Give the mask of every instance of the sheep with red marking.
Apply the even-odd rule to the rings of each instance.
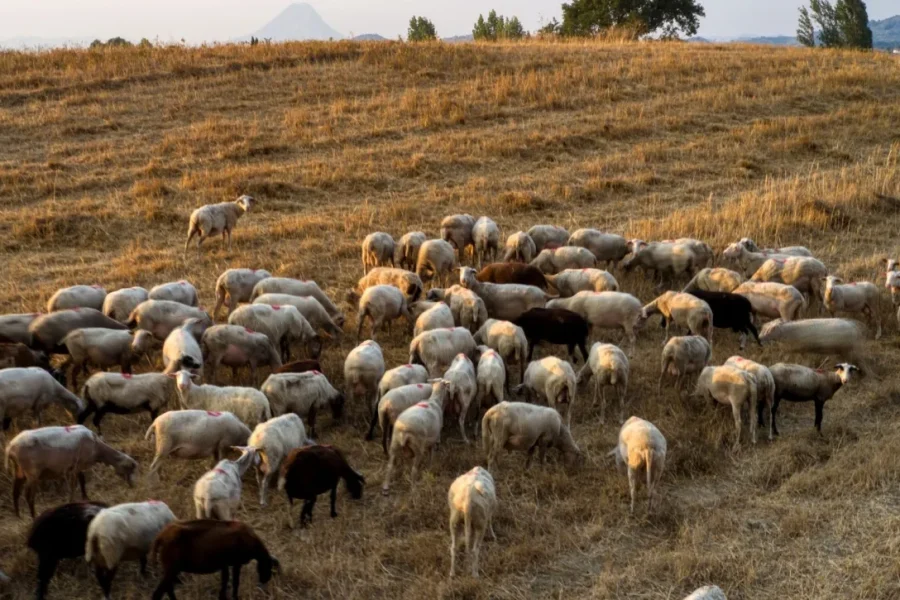
[[[376,401],[378,400],[391,390],[401,386],[417,383],[425,383],[428,379],[429,375],[427,370],[423,365],[419,365],[407,363],[384,372],[379,381],[376,396]]]
[[[153,287],[149,292],[149,299],[171,301],[193,307],[199,307],[199,297],[196,288],[190,283],[185,280],[164,283]]]
[[[167,412],[157,417],[145,433],[145,440],[155,439],[155,455],[148,471],[148,477],[157,472],[163,459],[169,457],[185,459],[197,459],[211,457],[218,463],[223,452],[230,446],[245,446],[252,431],[232,413],[201,410],[179,410]]]
[[[254,388],[231,386],[222,387],[211,385],[196,385],[193,380],[198,377],[187,370],[179,370],[174,376],[181,409],[198,409],[217,412],[229,412],[251,427],[266,421],[272,417],[272,412],[268,399],[264,393]]]
[[[173,374],[183,369],[187,369],[196,374],[201,375],[204,364],[204,355],[199,343],[205,328],[205,323],[193,318],[189,318],[181,326],[173,329],[166,338],[163,346],[162,353],[164,372],[168,374]]]
[[[26,368],[8,368],[0,370],[0,421],[5,432],[9,427],[11,419],[17,418],[27,413],[32,414],[40,425],[42,421],[41,413],[46,408],[58,404],[67,411],[74,420],[85,408],[83,400],[69,391],[48,372],[38,367],[28,367]]]
[[[643,327],[647,316],[643,309],[640,300],[630,294],[619,292],[580,292],[570,298],[554,299],[547,303],[547,309],[564,309],[577,313],[587,321],[592,329],[619,329],[623,330],[630,344],[629,353],[633,354],[636,344],[636,335],[635,331]]]
[[[67,354],[68,350],[62,341],[69,333],[77,329],[86,328],[102,328],[116,330],[125,330],[129,327],[91,308],[75,308],[38,316],[29,325],[30,342],[28,344],[32,349],[39,350],[49,354]]]
[[[537,250],[534,240],[525,232],[520,231],[510,235],[507,239],[505,245],[502,260],[506,263],[513,262],[529,264],[537,254]]]
[[[285,364],[278,368],[273,370],[272,374],[293,373],[302,373],[312,371],[322,371],[321,365],[319,361],[314,359],[303,359]]]
[[[427,301],[439,300],[449,305],[453,320],[456,325],[467,329],[471,332],[476,331],[488,318],[487,308],[483,300],[476,293],[458,284],[456,284],[448,288],[432,288],[426,295]]]
[[[544,307],[551,296],[539,288],[534,286],[517,284],[497,284],[481,282],[476,279],[476,273],[474,269],[463,267],[460,272],[460,283],[465,287],[479,296],[484,302],[488,315],[493,318],[512,321],[528,310],[535,307]]]
[[[342,336],[343,330],[336,320],[331,317],[323,305],[313,297],[304,297],[285,294],[264,294],[253,300],[253,304],[267,304],[271,306],[294,306],[315,330],[324,332],[333,337],[338,338]]]
[[[265,294],[272,293],[287,294],[295,296],[315,298],[326,310],[338,326],[343,326],[344,317],[331,299],[319,286],[315,281],[270,277],[259,281],[254,287],[249,300],[252,301]]]
[[[93,375],[85,382],[81,393],[86,406],[77,418],[78,424],[83,424],[91,414],[95,414],[92,422],[101,436],[101,421],[106,414],[132,414],[143,411],[149,412],[152,421],[156,419],[159,413],[168,403],[174,389],[174,379],[163,373],[148,373],[135,375],[101,372]]]
[[[558,411],[566,417],[566,426],[571,427],[571,418],[576,399],[577,385],[577,378],[571,364],[556,357],[551,356],[540,360],[531,362],[525,372],[522,384],[513,389],[513,393],[517,395],[524,395],[527,400],[532,403],[541,402]]]
[[[304,502],[300,517],[300,527],[311,524],[313,511],[318,495],[330,490],[330,518],[337,518],[336,504],[338,481],[343,480],[348,491],[353,499],[362,499],[365,478],[350,466],[342,453],[336,448],[326,445],[314,445],[293,450],[282,464],[277,489],[284,491],[291,506],[294,499],[302,499]]]
[[[411,317],[415,319],[415,325],[413,329],[413,336],[416,336],[426,331],[457,326],[452,311],[449,305],[443,302],[419,301],[410,306],[410,311]]]
[[[407,299],[401,291],[392,285],[379,285],[367,288],[359,300],[357,336],[357,342],[360,341],[366,318],[370,319],[372,323],[370,339],[374,341],[378,333],[386,324],[389,332],[393,321],[403,317],[406,321],[408,330],[413,330],[413,320],[408,308]]]
[[[392,435],[392,428],[398,416],[406,409],[420,402],[424,402],[432,395],[435,383],[412,383],[392,389],[383,395],[378,403],[365,439],[370,440],[374,438],[375,425],[380,425],[382,433],[382,444],[385,456],[389,455],[388,450]]]
[[[101,328],[86,328],[73,330],[62,341],[68,350],[70,371],[69,379],[73,389],[77,389],[77,375],[86,373],[90,365],[104,370],[118,365],[123,373],[131,374],[133,365],[140,359],[148,355],[153,345],[153,337],[148,331],[138,330],[133,333]]]
[[[131,314],[135,308],[143,302],[149,299],[149,293],[144,287],[131,287],[114,291],[107,294],[104,300],[101,313],[123,324],[127,323]]]
[[[255,386],[259,384],[258,367],[267,366],[274,370],[283,366],[279,351],[265,334],[252,331],[244,327],[235,325],[216,325],[206,330],[200,341],[200,347],[204,357],[204,361],[208,366],[212,384],[218,384],[218,368],[223,365],[231,368],[235,380],[238,367],[249,366],[251,380]]]
[[[264,507],[267,503],[268,492],[271,481],[276,481],[282,462],[294,449],[302,447],[308,443],[305,427],[300,417],[292,413],[288,413],[271,419],[258,425],[254,430],[249,439],[248,446],[256,448],[259,459],[256,466],[256,475],[260,498],[260,505]]]
[[[76,308],[89,308],[100,311],[102,309],[105,298],[107,294],[105,289],[97,285],[78,285],[60,289],[54,293],[48,302],[47,307],[47,313]]]
[[[345,395],[332,386],[325,375],[318,371],[309,372],[274,374],[267,378],[260,389],[269,400],[274,415],[278,416],[289,413],[295,413],[309,425],[312,437],[316,437],[316,422],[318,413],[330,407],[333,420],[337,421],[342,417],[345,403]]]
[[[151,300],[142,303],[135,308],[129,317],[127,324],[130,329],[143,329],[151,332],[157,340],[165,340],[172,331],[182,326],[187,319],[196,319],[204,329],[214,324],[212,318],[204,309],[189,306],[178,302],[166,300]]]
[[[233,461],[226,459],[219,461],[214,468],[200,477],[195,484],[193,494],[196,515],[197,519],[207,518],[228,521],[232,520],[232,516],[239,506],[241,501],[242,479],[247,470],[259,464],[259,458],[256,447],[232,447],[241,452],[241,456]]]
[[[217,279],[215,289],[216,303],[212,313],[213,320],[217,317],[220,309],[223,305],[227,308],[227,317],[241,303],[251,302],[253,289],[259,282],[272,276],[269,271],[261,269],[239,268],[225,270]]]
[[[482,215],[475,223],[472,230],[474,261],[479,267],[484,264],[485,259],[496,260],[499,249],[500,237],[500,230],[496,223],[488,217]]]
[[[427,331],[415,337],[410,344],[409,363],[424,365],[431,377],[438,377],[447,369],[454,358],[461,353],[474,358],[477,344],[469,330],[462,327],[451,328]]]
[[[290,357],[291,344],[296,343],[305,344],[311,358],[318,358],[322,349],[321,338],[295,306],[288,306],[260,304],[251,304],[242,306],[232,312],[228,319],[228,324],[242,326],[267,335],[274,345],[281,350],[282,361],[286,362]]]

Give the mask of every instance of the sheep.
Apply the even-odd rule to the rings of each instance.
[[[254,198],[248,195],[242,195],[236,201],[205,205],[193,211],[190,218],[186,242],[184,248],[185,255],[193,237],[198,235],[197,247],[199,256],[202,244],[207,238],[221,233],[224,243],[227,239],[227,249],[230,253],[232,247],[231,234],[239,218],[249,211],[255,202]]]
[[[153,343],[152,335],[148,331],[138,330],[132,334],[127,331],[121,331],[98,328],[86,328],[73,330],[62,341],[69,353],[70,379],[73,389],[77,389],[77,374],[86,372],[89,364],[102,369],[120,365],[122,373],[131,373],[133,365],[142,357],[148,354]]]
[[[487,469],[495,473],[501,450],[526,452],[525,470],[530,467],[534,452],[538,449],[540,462],[544,465],[547,449],[556,448],[565,456],[567,461],[580,460],[583,454],[571,436],[570,430],[563,422],[558,412],[552,408],[525,403],[503,401],[487,410],[481,424],[483,449],[487,457]]]
[[[512,322],[494,319],[488,319],[473,336],[476,344],[483,344],[497,351],[507,366],[516,361],[519,366],[519,382],[523,381],[526,364],[530,356],[528,340],[524,330]]]
[[[332,386],[325,375],[317,371],[302,373],[294,373],[274,374],[268,377],[260,388],[268,399],[274,416],[279,416],[290,412],[299,416],[310,426],[310,434],[313,438],[317,437],[316,428],[316,417],[319,411],[329,407],[335,421],[342,417],[345,400],[344,394]]]
[[[107,291],[98,285],[77,285],[57,290],[49,300],[46,309],[48,313],[75,308],[90,308],[98,311],[102,310]]]
[[[595,268],[597,260],[593,253],[585,248],[574,246],[563,246],[555,249],[544,249],[539,254],[530,264],[540,269],[545,275],[551,275],[567,269]]]
[[[410,350],[409,363],[424,365],[432,378],[440,376],[456,355],[462,353],[471,357],[475,357],[476,344],[472,335],[467,328],[460,327],[427,331],[415,337],[410,344]]]
[[[617,267],[619,262],[630,252],[625,238],[616,234],[604,233],[594,229],[578,229],[567,240],[566,245],[583,247],[591,251],[595,256],[598,263],[605,261],[608,268],[613,269]]]
[[[123,324],[127,323],[132,312],[137,306],[149,298],[149,293],[144,287],[131,287],[114,291],[107,294],[104,300],[101,313]]]
[[[322,345],[320,337],[295,306],[272,306],[265,304],[242,305],[230,314],[227,324],[243,326],[257,332],[264,333],[276,347],[281,349],[282,361],[287,362],[290,357],[290,347],[293,342],[298,342],[305,345],[312,358],[318,358],[322,349]]]
[[[231,367],[234,375],[239,367],[249,365],[252,383],[258,386],[258,366],[267,364],[273,371],[283,366],[280,354],[269,338],[265,335],[237,325],[216,325],[206,330],[201,338],[200,347],[206,364],[210,365],[211,383],[217,385],[218,366],[223,365]]]
[[[874,322],[876,330],[875,339],[879,339],[881,335],[880,302],[880,292],[875,284],[870,282],[856,282],[840,285],[844,281],[834,276],[828,276],[826,280],[823,300],[825,307],[833,318],[838,311],[865,314],[870,322]]]
[[[730,245],[723,251],[722,256],[725,260],[729,261],[739,266],[744,276],[749,276],[756,272],[766,261],[773,258],[783,260],[792,256],[788,254],[761,252],[749,250],[745,245],[739,243],[735,243]]]
[[[416,273],[397,268],[385,267],[376,267],[358,281],[356,288],[347,294],[347,300],[352,303],[357,302],[366,289],[378,285],[392,285],[405,294],[409,302],[413,302],[419,299],[424,289],[423,281]]]
[[[774,378],[769,368],[761,364],[739,356],[733,356],[728,358],[724,364],[739,369],[749,372],[755,376],[757,385],[757,404],[758,426],[763,424],[762,418],[764,409],[768,409],[770,417],[769,441],[774,440],[774,421],[773,417],[776,387]]]
[[[289,413],[271,419],[256,426],[248,441],[248,446],[256,448],[259,458],[256,471],[256,477],[259,490],[260,506],[266,506],[270,482],[275,478],[276,482],[283,461],[294,449],[299,448],[308,443],[305,427],[300,417],[293,413]]]
[[[53,374],[61,376],[61,383],[65,384],[65,378],[61,371],[52,369],[49,358],[44,352],[32,350],[26,345],[21,343],[0,343],[0,369],[15,367],[39,367]]]
[[[708,304],[694,295],[667,291],[650,303],[643,307],[644,312],[648,317],[657,314],[662,314],[665,323],[666,339],[668,341],[670,324],[674,322],[677,326],[687,328],[692,335],[701,335],[712,343],[713,317],[712,311]]]
[[[367,317],[372,321],[370,339],[375,340],[377,333],[386,323],[390,334],[392,321],[403,317],[407,321],[408,329],[412,331],[413,323],[412,316],[409,311],[406,297],[399,289],[390,285],[378,285],[366,289],[359,301],[357,336],[357,344],[360,341],[364,324]]]
[[[434,239],[425,241],[420,248],[415,273],[425,284],[435,278],[444,283],[449,276],[450,277],[456,264],[456,259],[453,245],[443,240]]]
[[[279,368],[273,370],[272,374],[289,373],[302,373],[312,371],[321,371],[322,369],[319,361],[314,359],[303,359],[289,363],[288,363]]]
[[[846,363],[835,364],[833,371],[814,370],[804,366],[793,364],[778,363],[769,367],[775,384],[774,401],[771,414],[771,427],[775,435],[778,435],[776,420],[777,410],[781,400],[796,402],[814,401],[815,410],[815,426],[820,435],[823,417],[824,404],[833,397],[836,392],[849,382],[853,373],[860,370],[854,365]]]
[[[30,330],[30,324],[43,315],[40,313],[26,313],[24,314],[12,314],[0,315],[0,338],[5,343],[20,343],[28,346],[32,346],[32,336]]]
[[[734,419],[736,432],[735,439],[732,449],[736,452],[740,449],[740,440],[742,424],[741,412],[745,402],[749,407],[750,434],[754,445],[757,441],[757,421],[756,417],[758,397],[758,385],[755,375],[750,372],[731,366],[724,366],[714,367],[708,366],[701,371],[693,395],[704,400],[710,400],[731,406]]]
[[[613,344],[606,344],[598,342],[592,346],[589,357],[584,366],[578,373],[576,383],[586,381],[593,377],[593,393],[592,408],[596,403],[598,394],[601,399],[600,423],[605,423],[606,402],[605,393],[605,387],[614,387],[619,404],[619,420],[624,422],[624,415],[626,396],[630,370],[629,362],[624,352]]]
[[[34,349],[50,354],[66,354],[67,350],[62,341],[71,331],[81,328],[96,327],[117,330],[124,330],[129,328],[125,325],[104,315],[100,311],[89,308],[76,308],[38,316],[29,324],[29,332],[31,340],[28,345]]]
[[[700,270],[682,290],[682,292],[689,293],[695,291],[702,291],[731,293],[744,282],[743,276],[735,271],[723,268],[705,268]]]
[[[477,577],[480,550],[486,531],[490,531],[492,538],[497,541],[492,525],[492,519],[497,507],[497,501],[493,476],[486,470],[480,467],[475,468],[457,478],[450,486],[448,494],[448,502],[450,510],[450,517],[449,521],[451,537],[450,550],[451,557],[450,578],[455,575],[457,545],[465,541],[466,551],[469,556],[472,576]]]
[[[530,264],[502,262],[490,264],[482,268],[476,275],[477,281],[499,284],[518,284],[534,286],[546,291],[548,284],[547,276],[537,267]]]
[[[62,505],[45,511],[34,521],[29,532],[26,545],[38,555],[36,600],[44,600],[50,583],[60,560],[84,557],[88,526],[99,511],[109,506],[105,503],[93,502],[77,502]]]
[[[521,384],[513,389],[514,395],[523,395],[530,403],[542,402],[557,410],[566,417],[566,426],[571,428],[571,417],[576,399],[577,390],[576,375],[571,364],[556,357],[551,356],[540,360],[531,362],[526,370]]]
[[[496,260],[499,251],[500,231],[496,223],[488,217],[482,215],[475,223],[472,230],[473,244],[475,259],[475,264],[481,267],[487,257],[490,261]]]
[[[450,306],[442,302],[419,301],[410,306],[410,310],[411,316],[415,318],[415,325],[413,331],[413,336],[416,336],[426,331],[443,328],[454,327],[456,324]]]
[[[813,255],[806,247],[800,246],[792,246],[768,249],[760,249],[754,241],[751,238],[745,237],[737,242],[752,252],[757,252],[773,254],[780,254],[805,257],[813,257]]]
[[[304,297],[285,294],[264,294],[253,300],[253,304],[267,304],[271,306],[294,306],[309,323],[313,329],[324,332],[336,338],[340,338],[343,334],[343,330],[336,320],[332,318],[322,304],[313,297]]]
[[[505,364],[500,354],[486,346],[477,346],[480,353],[477,365],[476,372],[477,391],[475,396],[476,414],[476,438],[481,422],[481,409],[487,409],[505,400],[504,391],[507,387],[507,374]]]
[[[166,412],[155,419],[145,434],[145,439],[149,440],[155,437],[155,454],[148,471],[148,478],[158,471],[164,458],[169,457],[188,459],[197,459],[212,456],[217,463],[223,451],[229,447],[245,445],[251,433],[250,429],[232,413],[201,410],[179,410]]]
[[[150,300],[162,300],[176,302],[193,307],[199,307],[199,297],[196,288],[191,284],[184,280],[156,285],[150,290],[148,295]]]
[[[552,300],[546,304],[548,309],[564,309],[572,311],[580,315],[589,323],[592,328],[605,329],[622,329],[630,344],[629,355],[634,353],[636,342],[635,330],[641,328],[646,320],[646,315],[639,300],[630,294],[619,292],[580,292],[569,298]]]
[[[150,331],[157,340],[164,341],[173,330],[180,327],[188,319],[197,319],[199,327],[205,328],[213,325],[212,317],[203,309],[189,306],[181,303],[168,300],[147,300],[136,307],[129,317],[127,324],[130,329],[136,328]]]
[[[7,471],[14,473],[12,496],[15,515],[19,517],[19,498],[24,489],[31,516],[35,517],[34,503],[37,483],[44,478],[65,478],[69,493],[69,503],[74,500],[76,479],[80,486],[83,499],[87,500],[86,484],[84,472],[97,463],[112,466],[117,473],[131,488],[138,463],[127,455],[107,445],[94,433],[82,425],[45,427],[21,432],[7,445],[5,453],[5,464]]]
[[[825,355],[836,355],[846,360],[864,361],[862,354],[863,346],[866,338],[864,329],[861,324],[851,320],[834,318],[822,318],[788,322],[777,319],[765,324],[760,333],[760,342],[781,342],[789,351]]]
[[[475,218],[467,214],[458,214],[450,216],[444,218],[441,223],[441,240],[449,242],[459,255],[459,263],[463,262],[464,255],[467,247],[472,246],[474,259],[474,245],[473,230],[476,222]],[[421,253],[420,255],[420,265],[421,263]]]
[[[534,351],[540,342],[546,341],[552,344],[563,344],[567,346],[568,355],[573,364],[577,364],[577,358],[574,351],[577,345],[580,350],[584,361],[588,361],[588,353],[586,345],[590,330],[590,325],[586,319],[576,312],[561,308],[534,308],[524,313],[513,322],[523,329],[529,346],[528,360],[530,363]]]
[[[674,278],[686,273],[693,277],[696,270],[704,268],[707,264],[703,256],[699,255],[690,244],[674,242],[654,242],[647,244],[639,240],[633,240],[628,244],[634,249],[631,255],[627,257],[620,264],[626,273],[639,266],[646,271],[650,271],[659,276],[661,284],[666,276]]]
[[[746,297],[750,302],[755,314],[763,317],[790,321],[799,319],[802,311],[806,309],[807,303],[800,291],[792,286],[778,283],[764,283],[748,281],[735,288],[732,293]]]
[[[619,291],[618,281],[607,271],[590,268],[582,269],[566,269],[555,275],[545,275],[547,282],[559,291],[560,297],[570,297],[581,291],[592,291],[596,292],[611,291]]]
[[[425,233],[418,231],[405,233],[397,243],[395,249],[395,263],[404,269],[412,270],[416,266],[421,245],[426,241],[427,237]]]
[[[448,380],[439,380],[440,385],[435,385],[429,399],[408,408],[399,415],[394,423],[389,452],[389,458],[382,486],[382,495],[388,496],[391,478],[397,461],[401,458],[401,454],[412,454],[412,461],[410,479],[415,483],[419,466],[427,453],[433,456],[434,448],[439,443],[443,422],[443,413],[450,400],[452,385]]]
[[[406,409],[420,402],[426,401],[432,394],[437,383],[412,383],[392,389],[383,395],[378,403],[365,439],[369,441],[374,438],[375,425],[380,425],[382,433],[382,447],[386,457],[389,453],[389,448],[394,424],[398,416]]]
[[[451,393],[445,409],[448,414],[457,416],[460,432],[464,443],[468,445],[469,441],[465,431],[465,421],[472,403],[477,393],[477,383],[475,366],[466,354],[458,354],[444,374],[442,379],[450,382]]]
[[[712,351],[708,341],[702,336],[676,336],[669,339],[663,349],[662,354],[660,375],[656,394],[661,395],[663,380],[668,375],[676,378],[676,390],[681,394],[686,382],[685,378],[701,372],[708,364],[711,358]]]
[[[147,557],[156,536],[169,524],[176,521],[176,517],[165,503],[157,500],[120,504],[102,510],[95,516],[88,527],[85,552],[85,560],[94,567],[96,577],[106,600],[110,600],[112,583],[120,562],[139,559],[141,574],[146,574]]]
[[[143,411],[149,412],[152,422],[167,404],[173,387],[173,379],[162,373],[148,373],[136,375],[100,372],[93,375],[85,382],[81,393],[86,407],[77,417],[78,424],[84,424],[90,415],[94,413],[93,422],[98,432],[101,436],[101,422],[106,413],[119,414],[131,414]]]
[[[454,322],[472,332],[476,331],[488,318],[487,309],[483,300],[477,294],[462,286],[457,284],[445,289],[433,288],[427,294],[428,301],[441,300],[449,305]]]
[[[642,469],[645,473],[648,498],[647,510],[648,515],[652,509],[655,490],[664,471],[667,449],[666,439],[653,423],[632,415],[622,426],[619,433],[617,446],[613,451],[618,469],[627,467],[630,495],[630,513],[634,515],[637,481],[637,475]]]
[[[548,299],[553,298],[538,287],[516,284],[495,284],[477,281],[474,269],[465,267],[461,269],[460,282],[463,286],[474,292],[483,300],[489,316],[498,319],[513,321],[523,313],[532,308],[545,306]]]
[[[731,329],[740,333],[740,347],[742,351],[746,345],[747,333],[751,335],[759,342],[758,332],[753,323],[753,306],[749,299],[742,295],[722,292],[712,292],[695,290],[689,293],[707,304],[711,310],[713,315],[712,327],[717,328]]]
[[[527,235],[533,240],[536,255],[548,248],[551,249],[566,245],[570,235],[568,231],[562,227],[551,225],[535,225],[528,230]]]
[[[152,554],[159,557],[164,573],[152,596],[152,600],[161,600],[166,593],[171,600],[175,600],[175,585],[181,581],[179,575],[183,573],[207,574],[221,572],[220,598],[224,598],[228,583],[228,568],[231,567],[233,600],[238,599],[242,566],[256,559],[259,583],[262,588],[270,581],[273,572],[279,569],[279,561],[270,555],[264,544],[249,525],[236,521],[194,520],[170,523],[158,535],[153,543]]]
[[[249,300],[254,300],[263,294],[272,293],[278,293],[296,296],[315,298],[326,310],[338,326],[344,326],[344,316],[329,297],[324,293],[315,281],[270,277],[261,280],[254,287]]]
[[[215,320],[223,304],[227,309],[226,319],[240,303],[250,302],[253,290],[260,281],[272,277],[270,272],[264,269],[234,268],[225,271],[217,279],[215,289],[216,303],[211,317]]]
[[[259,458],[255,447],[234,447],[233,449],[241,452],[241,456],[234,461],[225,459],[218,462],[215,467],[200,477],[195,484],[193,492],[194,505],[197,519],[216,519],[230,522],[234,513],[240,505],[241,499],[242,478],[248,469],[258,464]]]
[[[235,416],[250,427],[254,427],[258,424],[266,421],[272,417],[272,412],[268,399],[264,393],[253,388],[231,386],[227,387],[221,387],[210,385],[194,385],[193,380],[197,376],[186,370],[181,370],[174,374],[179,402],[182,409],[198,409],[210,411],[229,412]]]
[[[343,479],[347,490],[353,499],[362,499],[365,478],[351,467],[339,449],[326,445],[313,445],[293,450],[281,465],[277,489],[284,491],[291,506],[295,498],[304,500],[300,516],[301,528],[312,522],[312,514],[318,495],[330,490],[330,518],[337,518],[336,503],[338,482]]]
[[[696,590],[688,596],[682,600],[727,600],[727,599],[723,591],[717,586],[714,585],[710,586],[704,586]]]
[[[375,232],[366,236],[362,244],[362,255],[363,275],[365,276],[371,268],[379,266],[385,266],[389,263],[394,267],[394,255],[395,243],[393,239],[389,234],[382,232]]]
[[[164,341],[162,353],[165,374],[171,374],[183,369],[190,369],[193,373],[202,374],[204,363],[204,355],[197,339],[196,328],[204,325],[199,320],[192,318],[185,321],[183,325],[173,330]]]
[[[537,250],[534,240],[526,233],[519,231],[509,236],[505,244],[503,257],[502,258],[503,262],[516,262],[528,264],[532,261],[537,254]]]
[[[351,402],[356,398],[361,396],[367,411],[377,402],[377,392],[378,384],[385,372],[385,366],[383,354],[380,346],[371,339],[354,348],[347,356],[344,363],[344,377],[348,392],[348,396]]]
[[[387,393],[393,389],[405,385],[417,383],[425,383],[429,377],[427,369],[423,365],[405,364],[389,370],[385,371],[379,380],[376,397],[376,402]]]
[[[812,299],[823,300],[822,281],[829,275],[826,266],[816,259],[807,257],[789,257],[787,258],[771,258],[761,265],[749,280],[753,281],[781,283],[791,285]]]
[[[30,411],[40,426],[42,423],[41,411],[51,405],[58,404],[70,414],[73,420],[84,410],[84,402],[77,396],[70,392],[49,373],[38,367],[28,367],[24,368],[9,368],[0,370],[0,419],[4,432],[9,428],[10,420]]]

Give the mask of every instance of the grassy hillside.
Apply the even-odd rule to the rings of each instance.
[[[0,312],[38,311],[58,286],[94,282],[110,289],[187,278],[199,286],[203,302],[212,305],[215,277],[228,267],[264,267],[279,275],[314,279],[340,301],[360,275],[359,242],[371,230],[437,232],[441,216],[461,212],[494,217],[506,235],[538,223],[604,229],[646,239],[696,236],[719,248],[747,234],[762,244],[804,244],[846,279],[875,279],[880,257],[900,250],[895,243],[899,202],[877,196],[900,197],[900,74],[890,56],[800,49],[656,43],[612,44],[431,45],[325,43],[188,49],[176,48],[0,54],[0,249],[5,267],[0,282]],[[556,462],[522,474],[520,455],[505,458],[497,474],[501,510],[495,525],[499,540],[485,545],[482,580],[445,579],[449,567],[446,492],[452,479],[483,459],[479,448],[465,448],[452,430],[414,493],[402,477],[387,500],[377,492],[386,465],[378,445],[361,441],[364,407],[351,407],[348,421],[335,429],[325,417],[320,440],[340,446],[369,481],[365,499],[355,503],[339,493],[338,519],[331,521],[320,502],[312,529],[296,534],[286,528],[283,497],[263,511],[256,504],[256,483],[248,476],[240,516],[254,526],[286,568],[275,585],[277,598],[680,598],[699,585],[715,581],[735,600],[851,598],[888,599],[900,594],[898,569],[900,454],[897,325],[885,299],[886,336],[869,348],[878,374],[842,391],[826,408],[824,436],[814,433],[812,405],[782,406],[779,439],[731,453],[731,411],[655,393],[663,331],[653,324],[641,333],[632,365],[629,412],[654,420],[669,440],[670,452],[658,514],[627,517],[627,483],[604,454],[616,443],[617,423],[600,424],[585,389],[575,409],[574,435],[589,458],[582,469],[568,470]],[[182,517],[193,516],[192,487],[208,463],[171,461],[162,470],[162,484],[125,489],[107,468],[89,474],[91,496],[111,503],[158,497]],[[244,192],[258,197],[258,209],[240,222],[231,254],[213,240],[200,259],[181,251],[190,211],[201,204],[231,199]],[[15,578],[13,597],[29,598],[36,563],[23,544],[29,522],[12,518],[9,474],[0,474],[0,568]],[[143,439],[147,417],[108,417],[107,441],[148,464],[153,452]],[[81,565],[64,565],[52,589],[53,598],[86,598],[99,593],[91,574]],[[115,581],[116,598],[147,598],[153,585],[128,564]],[[354,345],[351,334],[325,351],[324,369],[337,386],[342,380],[342,358]],[[399,328],[381,338],[391,367],[407,360],[408,337]],[[218,579],[188,576],[180,598],[212,598]],[[622,288],[649,302],[654,290],[639,275],[619,278]],[[737,353],[736,336],[717,331],[714,362]],[[41,511],[64,500],[63,487],[46,484],[37,497]],[[785,358],[776,348],[751,348],[746,355],[770,364]],[[261,598],[252,569],[245,571],[243,597]],[[347,304],[348,331],[355,331],[355,311]],[[818,358],[788,357],[816,366]]]

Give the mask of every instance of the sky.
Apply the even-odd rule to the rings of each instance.
[[[289,4],[291,0],[0,0],[0,40],[25,37],[52,38],[106,38],[118,36],[136,40],[142,37],[164,41],[187,40],[190,44],[205,41],[223,41],[255,31]],[[435,22],[439,36],[469,34],[478,14],[493,9],[504,15],[517,15],[529,31],[538,28],[541,22],[560,15],[560,0],[364,0],[308,0],[328,24],[344,34],[378,33],[391,38],[404,33],[411,15],[423,15]],[[700,0],[708,15],[702,20],[699,35],[715,37],[724,36],[794,34],[796,27],[797,8],[805,2],[801,0]],[[870,19],[881,19],[900,13],[900,0],[867,0]]]

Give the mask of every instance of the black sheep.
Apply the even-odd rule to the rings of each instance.
[[[277,488],[286,492],[289,503],[293,504],[294,498],[305,500],[300,517],[301,527],[311,522],[313,509],[318,495],[330,490],[331,518],[338,517],[335,507],[338,483],[340,479],[344,479],[346,487],[354,499],[361,499],[365,478],[350,467],[342,453],[334,447],[327,445],[314,445],[294,450],[283,462]]]
[[[750,333],[761,346],[757,329],[752,322],[752,305],[746,297],[737,294],[721,292],[695,290],[688,293],[706,302],[710,307],[713,313],[713,328],[729,329],[742,334],[740,348],[744,348],[746,340],[746,334]]]
[[[583,359],[587,363],[588,355],[586,344],[590,330],[590,324],[580,315],[570,310],[558,308],[532,308],[517,318],[513,323],[522,328],[528,341],[529,347],[528,361],[531,361],[535,347],[542,341],[552,344],[566,345],[573,364],[577,364],[577,359],[574,352],[576,344],[580,349]]]

